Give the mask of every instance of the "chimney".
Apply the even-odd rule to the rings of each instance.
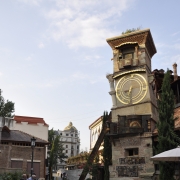
[[[177,64],[175,62],[173,65],[174,76],[174,80],[175,82],[178,78],[177,71]]]

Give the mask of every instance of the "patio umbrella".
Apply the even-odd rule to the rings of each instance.
[[[178,146],[178,147],[167,151],[163,152],[152,157],[150,159],[154,161],[170,161],[175,162],[180,161],[180,146]]]

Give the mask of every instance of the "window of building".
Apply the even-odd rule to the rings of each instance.
[[[73,134],[70,135],[73,137]]]
[[[11,168],[22,168],[23,164],[23,163],[22,159],[21,161],[17,160],[11,160]]]
[[[79,149],[79,145],[77,145],[77,149]]]
[[[96,141],[98,139],[98,135],[96,131],[95,138]]]
[[[68,148],[68,145],[66,145],[66,148]]]
[[[69,134],[66,134],[67,137]]]
[[[140,153],[139,152],[138,148],[134,148],[130,149],[127,149],[125,150],[126,156],[136,156]]]
[[[75,137],[77,137],[77,134],[75,134]]]
[[[66,150],[66,153],[68,153],[68,150]]]
[[[135,51],[134,47],[126,47],[125,49],[124,47],[121,51],[122,53],[119,58],[119,59],[123,59],[121,58],[126,59],[133,59],[134,57],[134,51]]]
[[[62,135],[62,133],[59,134]]]

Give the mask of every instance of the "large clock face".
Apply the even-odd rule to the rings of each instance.
[[[119,101],[124,104],[136,104],[140,102],[146,96],[147,92],[147,82],[145,78],[142,75],[138,74],[130,74],[123,76],[118,82],[116,88],[116,96]]]

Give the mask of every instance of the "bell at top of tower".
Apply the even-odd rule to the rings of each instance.
[[[152,56],[156,53],[156,48],[154,44],[153,39],[151,35],[150,29],[147,29],[143,30],[138,30],[133,32],[122,34],[122,35],[110,38],[107,39],[107,42],[111,47],[113,51],[113,58],[112,58],[114,65],[114,73],[120,71],[126,70],[131,68],[135,68],[139,66],[143,66],[144,64],[151,72],[151,60]]]

